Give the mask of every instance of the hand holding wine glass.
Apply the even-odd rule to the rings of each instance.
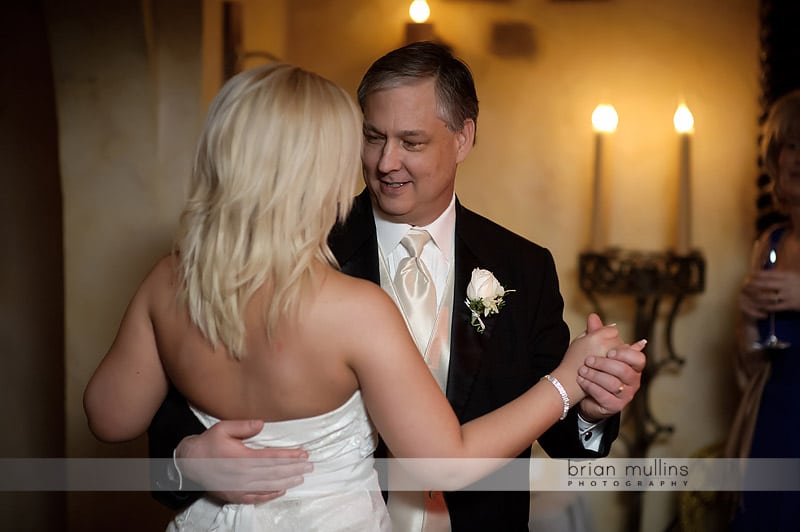
[[[767,246],[763,246],[760,251],[757,249],[754,254],[754,268],[758,268],[768,271],[774,271],[778,258],[778,246],[776,241],[770,239]],[[775,313],[773,309],[768,312],[769,328],[767,336],[759,341],[755,342],[752,347],[755,349],[784,349],[789,347],[790,343],[782,340],[777,337],[775,327]],[[771,296],[775,303],[779,303],[780,295],[778,290],[773,290]]]

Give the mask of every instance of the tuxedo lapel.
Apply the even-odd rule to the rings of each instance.
[[[453,310],[453,321],[451,329],[451,357],[447,388],[447,396],[460,419],[468,400],[485,351],[490,337],[493,320],[489,320],[482,335],[470,324],[471,314],[465,303],[467,287],[470,281],[472,270],[480,265],[480,258],[475,253],[469,243],[471,239],[476,237],[470,230],[468,219],[464,214],[465,210],[457,201],[456,208],[454,293]]]
[[[368,191],[365,189],[360,195],[355,198],[353,206],[345,222],[336,225],[332,231],[328,240],[330,247],[338,261],[342,272],[352,276],[368,280],[380,285],[377,241],[375,223]]]

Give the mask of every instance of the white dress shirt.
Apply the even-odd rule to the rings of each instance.
[[[421,259],[431,274],[437,292],[437,305],[441,304],[447,281],[448,274],[454,262],[455,216],[455,195],[449,205],[438,218],[430,224],[416,228],[427,231],[431,236],[431,241],[426,244],[421,255]],[[378,245],[382,255],[385,259],[390,278],[394,278],[401,260],[409,256],[408,251],[399,243],[411,227],[411,224],[391,222],[382,217],[378,211],[373,210],[376,225]]]

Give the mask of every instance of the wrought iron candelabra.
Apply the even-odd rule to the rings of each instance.
[[[639,458],[645,457],[650,446],[659,436],[671,434],[674,430],[672,426],[660,422],[653,416],[649,402],[649,386],[661,370],[668,366],[681,367],[686,360],[675,352],[673,341],[673,325],[682,303],[687,296],[703,292],[705,283],[705,260],[699,252],[694,251],[687,255],[680,255],[670,252],[653,252],[631,251],[611,248],[603,252],[584,252],[579,255],[579,280],[581,289],[585,293],[600,316],[604,316],[598,297],[604,295],[617,295],[632,296],[635,301],[634,339],[652,338],[661,303],[666,297],[672,301],[666,321],[665,328],[666,355],[659,357],[654,345],[650,344],[646,350],[649,359],[642,374],[640,389],[627,409],[623,422],[626,428],[630,427],[630,433],[620,435],[627,444],[630,457]],[[638,531],[641,515],[641,493],[634,492],[629,515],[628,530]]]

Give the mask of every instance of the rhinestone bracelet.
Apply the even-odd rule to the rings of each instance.
[[[543,376],[540,380],[546,380],[550,382],[556,389],[561,397],[563,404],[563,410],[559,420],[565,419],[568,413],[570,407],[570,403],[568,395],[565,389],[558,379],[549,374]]]

